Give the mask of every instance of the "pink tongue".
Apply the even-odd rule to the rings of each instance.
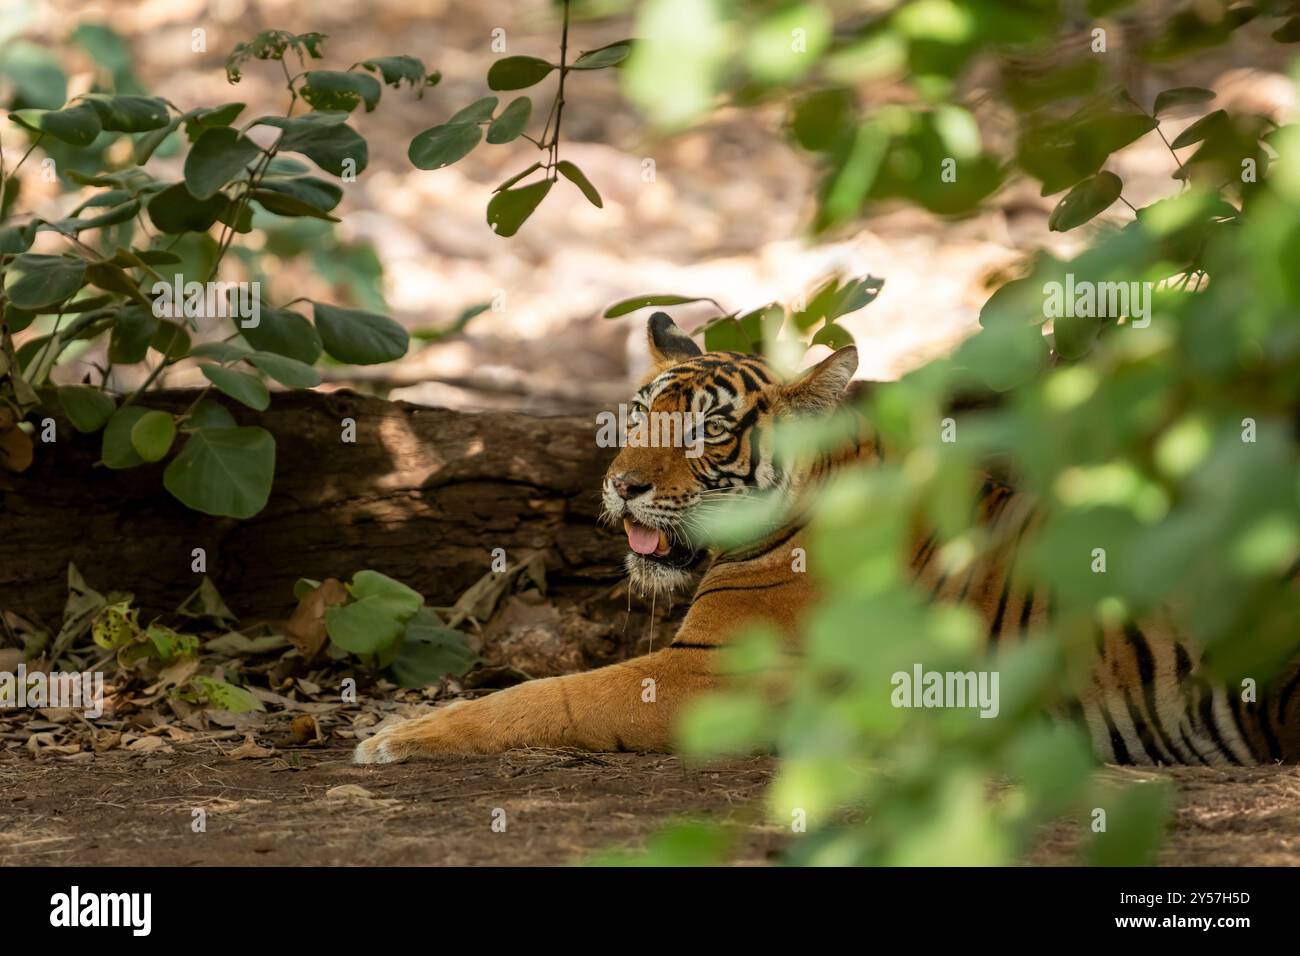
[[[626,527],[629,545],[634,552],[644,555],[654,553],[659,545],[659,531],[634,523],[629,523]]]

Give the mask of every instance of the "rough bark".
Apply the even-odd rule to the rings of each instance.
[[[279,394],[264,414],[232,408],[240,424],[258,424],[272,432],[277,442],[276,473],[270,501],[261,513],[245,521],[201,515],[182,506],[162,488],[162,464],[115,472],[97,465],[101,437],[80,435],[59,419],[56,443],[37,446],[36,461],[25,474],[0,474],[0,608],[56,625],[66,597],[66,568],[73,561],[93,588],[132,590],[146,610],[170,610],[196,587],[201,577],[191,570],[194,548],[206,549],[207,569],[226,601],[244,619],[287,617],[294,604],[292,588],[296,578],[350,577],[357,569],[373,568],[415,587],[433,604],[448,604],[489,569],[493,548],[504,548],[510,560],[529,551],[544,551],[549,575],[558,583],[601,585],[617,581],[624,547],[620,536],[597,528],[598,482],[614,450],[596,447],[593,416],[549,418],[499,412],[469,413],[390,402],[348,392]],[[150,398],[151,407],[181,409],[192,400],[192,393],[172,391]],[[356,420],[356,443],[341,441],[344,418]]]

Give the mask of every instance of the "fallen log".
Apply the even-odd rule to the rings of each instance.
[[[620,535],[598,528],[599,480],[615,450],[596,446],[595,408],[590,416],[540,417],[504,412],[467,413],[387,401],[344,391],[279,393],[268,410],[259,414],[227,402],[240,424],[257,424],[274,434],[277,445],[275,479],[268,505],[246,521],[214,517],[188,510],[162,486],[163,463],[116,472],[99,465],[100,435],[81,435],[57,418],[57,441],[38,445],[34,464],[24,474],[0,474],[0,607],[56,628],[66,599],[67,565],[73,561],[93,588],[131,590],[145,611],[173,610],[199,584],[194,551],[204,549],[207,573],[240,619],[284,618],[294,607],[293,584],[299,577],[348,579],[358,569],[372,568],[411,585],[435,605],[450,604],[490,568],[494,549],[503,547],[508,561],[532,551],[544,554],[549,581],[594,592],[618,582],[625,545]],[[149,406],[179,411],[193,402],[194,392],[175,390],[150,395]],[[342,441],[344,418],[356,421],[354,444]]]

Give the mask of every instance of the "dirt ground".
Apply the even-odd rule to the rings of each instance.
[[[77,765],[12,756],[0,762],[0,865],[546,865],[576,863],[597,852],[641,841],[664,821],[688,813],[700,819],[741,819],[769,777],[771,761],[758,757],[707,769],[686,768],[677,757],[524,750],[492,757],[452,758],[379,768],[352,766],[348,747],[294,751],[263,760],[234,760],[207,747],[160,758],[107,753]],[[753,829],[740,854],[742,860],[761,863],[781,838],[772,830]],[[206,833],[193,833],[194,810],[206,810]],[[492,830],[497,809],[504,811],[505,832]]]
[[[260,759],[231,759],[234,744],[177,747],[175,754],[102,753],[72,762],[10,753],[0,758],[0,865],[491,865],[530,866],[580,863],[610,849],[637,846],[666,822],[684,817],[732,822],[743,832],[734,863],[759,864],[777,861],[785,837],[778,828],[757,822],[755,806],[772,771],[772,760],[760,756],[699,769],[670,756],[522,750],[498,756],[442,759],[384,767],[358,767],[349,762],[350,748],[338,743],[321,749],[281,749]],[[1193,768],[1162,771],[1177,782],[1181,801],[1158,862],[1167,865],[1300,865],[1300,767],[1223,770]],[[1078,826],[1048,826],[1030,864],[1068,864],[1077,860]],[[197,809],[206,812],[206,832],[193,832]],[[505,832],[492,830],[499,810],[504,811]]]

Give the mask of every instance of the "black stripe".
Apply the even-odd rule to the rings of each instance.
[[[1034,591],[1031,587],[1023,605],[1019,621],[1019,632],[1022,638],[1027,634],[1032,610],[1034,603]]]
[[[714,563],[715,567],[720,564],[731,564],[754,560],[766,555],[791,539],[803,530],[803,525],[795,525],[778,538],[773,541],[759,551],[752,551],[742,552],[733,556],[721,556]],[[761,541],[756,544],[756,547],[762,545]]]
[[[1300,668],[1296,673],[1282,690],[1279,697],[1279,721],[1284,723],[1286,719],[1286,712],[1290,698],[1300,684]]]
[[[936,542],[936,535],[931,534],[922,544],[916,555],[912,560],[912,564],[919,571],[928,557]]]
[[[1123,764],[1129,764],[1133,763],[1126,746],[1113,721],[1105,704],[1105,699],[1103,695],[1098,700],[1097,704],[1108,732],[1113,753],[1116,763]]]
[[[1131,621],[1124,626],[1124,634],[1137,660],[1143,695],[1147,710],[1162,743],[1171,756],[1181,761],[1181,756],[1163,725],[1158,709],[1156,697],[1156,671],[1154,658],[1146,638]]]
[[[1263,736],[1269,752],[1270,760],[1279,761],[1283,759],[1283,755],[1270,720],[1268,702],[1266,697],[1265,700],[1250,704],[1250,712],[1255,716],[1257,724]]]
[[[1240,696],[1236,691],[1225,688],[1224,692],[1227,697],[1233,719],[1237,726],[1238,732],[1253,758],[1258,761],[1259,757],[1252,739],[1252,735],[1248,734],[1242,715]]]
[[[1185,727],[1180,725],[1180,734],[1183,741],[1191,751],[1195,755],[1202,765],[1209,766],[1209,763],[1200,752],[1193,742],[1189,738]]]
[[[1129,690],[1125,687],[1124,694],[1125,704],[1140,744],[1150,761],[1155,764],[1167,764],[1173,762],[1171,757],[1166,755],[1158,745],[1149,725],[1142,717],[1135,705]]]
[[[1197,708],[1202,723],[1218,750],[1234,765],[1242,766],[1241,762],[1228,746],[1221,735],[1213,714],[1213,694],[1204,694],[1204,687],[1197,689],[1201,692]]]
[[[726,591],[737,591],[764,590],[776,587],[795,583],[794,581],[788,580],[780,580],[770,583],[758,585],[732,585],[720,586],[696,593],[693,600],[696,601],[705,596],[716,593]]]
[[[1000,635],[1008,599],[1011,580],[1010,568],[1008,570],[1001,591],[994,618],[990,625],[990,629],[986,638],[986,647],[991,647]]]
[[[753,377],[745,366],[740,365],[735,369],[745,387],[751,392],[755,392],[760,390],[760,386],[757,380]]]
[[[670,649],[686,649],[715,650],[719,649],[722,645],[718,644],[709,644],[673,641],[669,646]]]

